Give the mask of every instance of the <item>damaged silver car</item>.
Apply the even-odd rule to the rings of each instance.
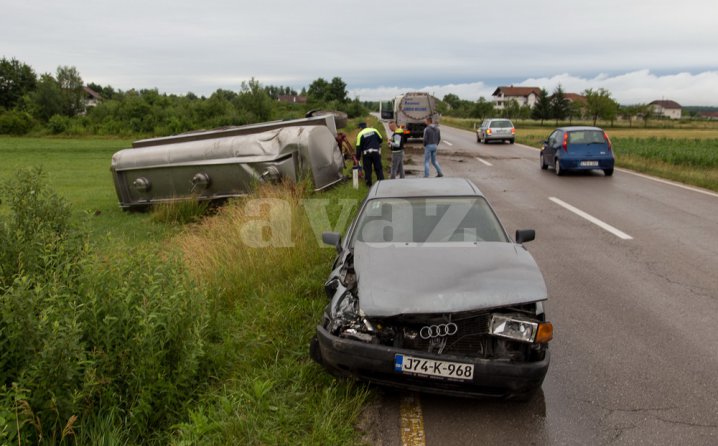
[[[323,233],[323,242],[337,247],[338,255],[325,288],[330,299],[310,348],[312,358],[333,373],[384,385],[451,395],[529,399],[542,384],[549,365],[548,343],[552,339],[553,325],[545,317],[546,286],[542,275],[534,260],[522,244],[534,239],[534,230],[517,230],[515,242],[510,239],[486,199],[472,182],[460,178],[382,180],[373,186],[343,241],[338,233]]]

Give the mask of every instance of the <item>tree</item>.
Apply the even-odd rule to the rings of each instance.
[[[474,118],[484,119],[489,116],[494,114],[494,106],[492,102],[488,101],[483,97],[480,97],[478,101],[475,103],[471,112],[471,117]]]
[[[560,84],[559,84],[554,91],[550,101],[550,108],[552,117],[556,119],[556,125],[558,126],[559,120],[563,120],[568,116],[569,112],[569,102],[566,98],[562,88]]]
[[[644,122],[644,128],[648,127],[648,121],[655,116],[655,112],[653,106],[646,104],[642,104],[637,106],[639,111],[638,114]]]
[[[593,120],[593,125],[595,126],[598,118],[612,121],[616,118],[618,107],[617,102],[612,99],[609,91],[602,88],[597,89],[599,90],[586,89],[583,93],[586,98],[586,106],[588,114]]]
[[[457,95],[450,93],[444,96],[442,100],[445,103],[452,109],[456,110],[456,109],[460,108],[461,102],[461,100]]]
[[[331,82],[328,82],[322,78],[319,78],[312,82],[307,92],[309,99],[315,102],[325,102],[336,101],[342,103],[348,102],[346,87],[346,85],[340,77],[334,77]]]
[[[570,101],[568,111],[569,123],[572,124],[573,118],[581,118],[583,114],[584,105],[582,101],[578,100],[573,100],[575,101]]]
[[[543,120],[551,118],[551,102],[549,98],[548,93],[545,89],[542,88],[539,93],[537,101],[533,108],[532,114],[532,118],[541,121],[541,125],[543,125]]]
[[[56,79],[62,93],[64,114],[68,116],[74,116],[84,112],[84,101],[85,93],[83,88],[84,84],[82,79],[76,67],[62,66],[57,67]]]
[[[49,74],[43,74],[40,78],[35,90],[30,95],[30,109],[33,116],[42,121],[46,122],[54,115],[63,113],[64,107],[64,100],[61,88],[53,76]]]
[[[37,76],[31,67],[14,59],[9,60],[3,57],[0,61],[0,107],[8,109],[14,108],[18,102],[24,95],[35,90],[37,82]]]
[[[347,87],[346,83],[339,77],[334,77],[331,81],[329,88],[329,94],[328,101],[336,101],[344,103],[348,102],[346,87]]]
[[[273,101],[257,80],[252,77],[250,81],[241,83],[241,92],[238,97],[238,101],[242,108],[252,114],[252,121],[257,122],[268,121],[271,117],[273,106]]]
[[[621,106],[619,109],[619,113],[622,118],[628,120],[629,124],[629,127],[632,127],[632,122],[634,118],[641,114],[645,107],[645,104],[637,104],[633,105]]]

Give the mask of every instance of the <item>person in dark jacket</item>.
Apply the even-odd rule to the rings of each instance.
[[[382,135],[375,129],[371,127],[367,127],[366,123],[362,122],[357,126],[361,129],[357,136],[356,147],[356,151],[357,157],[361,158],[363,163],[365,181],[367,186],[371,186],[372,182],[372,169],[376,172],[377,182],[384,179],[383,169],[381,161],[381,145],[383,141]]]
[[[440,131],[436,124],[433,124],[432,118],[426,118],[425,122],[426,126],[423,134],[424,156],[424,177],[429,177],[429,170],[430,172],[429,162],[431,162],[437,171],[437,176],[442,178],[443,174],[441,168],[436,159],[436,151],[441,139]]]

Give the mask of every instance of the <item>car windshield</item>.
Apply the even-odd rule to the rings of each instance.
[[[569,132],[569,136],[568,141],[569,144],[581,144],[606,143],[605,137],[603,132],[599,130],[581,130],[579,131],[573,131]]]
[[[498,120],[496,121],[492,121],[490,127],[493,128],[510,128],[514,125],[510,122],[512,121],[504,120]]]
[[[405,243],[477,242],[481,241],[500,242],[508,242],[507,237],[497,218],[483,197],[433,197],[431,198],[409,198],[405,199],[391,198],[369,200],[359,217],[352,238],[352,246],[355,241],[380,243],[384,242]]]

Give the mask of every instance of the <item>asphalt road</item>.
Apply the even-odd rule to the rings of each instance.
[[[439,147],[439,160],[446,176],[464,176],[476,183],[492,204],[509,233],[526,228],[536,229],[537,239],[526,245],[544,274],[549,292],[547,315],[554,325],[551,363],[541,394],[529,403],[457,399],[384,390],[376,408],[371,442],[384,445],[417,444],[437,445],[496,444],[647,444],[718,445],[718,195],[667,184],[619,169],[609,178],[599,171],[557,177],[552,170],[540,171],[537,150],[517,144],[477,145],[474,133],[442,127],[443,142]],[[402,405],[409,398],[416,398],[415,408],[421,411],[419,427],[406,427]],[[601,221],[594,223],[558,203],[569,205]],[[418,441],[405,436],[409,430],[421,430]],[[415,168],[424,161],[415,153]]]

